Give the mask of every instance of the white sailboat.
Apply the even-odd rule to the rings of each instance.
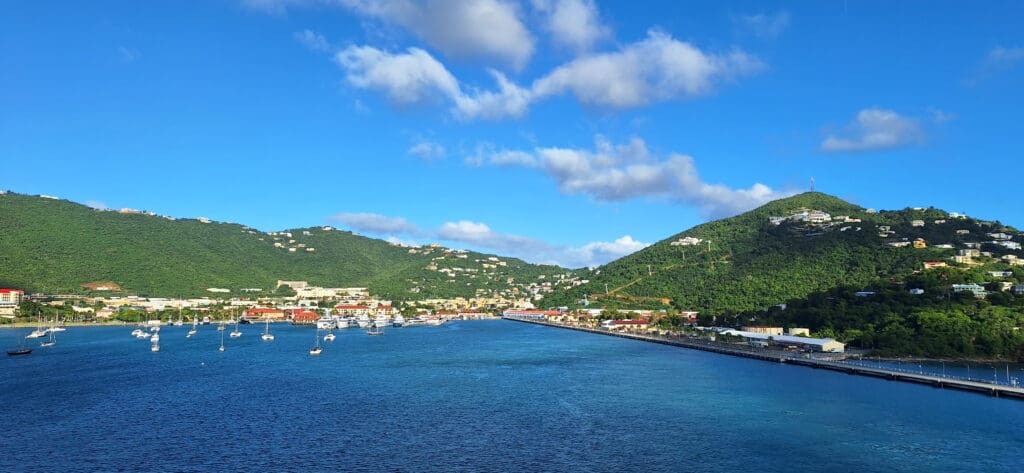
[[[320,346],[320,341],[319,330],[317,328],[315,338],[315,345],[309,351],[310,355],[317,355],[321,354],[322,350]]]
[[[333,342],[334,341],[336,337],[332,329],[328,334],[323,337],[324,339],[324,341],[329,341]]]
[[[66,328],[62,326],[60,320],[55,315],[54,324],[49,328],[48,332],[62,332],[66,331]]]
[[[260,337],[265,341],[272,341],[274,340],[274,336],[269,330],[269,317],[265,317],[266,324],[265,333]]]
[[[235,326],[235,330],[230,333],[230,337],[233,338],[237,338],[242,336],[242,332],[239,330],[237,321],[236,319]]]
[[[219,351],[223,352],[225,351],[224,338],[224,333],[225,332],[221,331],[221,344],[219,348]]]
[[[45,341],[40,344],[41,347],[51,347],[55,345],[56,343],[55,337],[55,333],[52,331],[48,334],[50,335],[49,340]]]
[[[156,352],[160,351],[159,341],[159,337],[158,334],[154,334],[154,335],[151,339],[152,343],[151,348],[151,352]]]
[[[189,330],[187,334],[187,338],[190,338],[197,333],[198,322],[198,318],[194,315],[194,320],[193,327]]]
[[[38,316],[38,328],[25,337],[28,338],[41,338],[47,336],[47,330],[43,328],[43,322],[41,316],[37,314]]]

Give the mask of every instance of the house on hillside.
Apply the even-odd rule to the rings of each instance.
[[[914,227],[924,227],[925,223],[923,220],[920,220],[916,219],[911,221],[911,226]]]
[[[972,292],[974,296],[979,298],[983,298],[988,294],[982,285],[972,283],[970,284],[952,284],[952,291],[959,293],[964,292]]]
[[[947,263],[943,261],[926,261],[922,263],[925,270],[942,267],[948,267]]]

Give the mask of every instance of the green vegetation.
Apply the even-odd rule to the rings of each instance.
[[[264,294],[274,291],[277,280],[305,280],[314,285],[330,287],[368,287],[373,294],[388,298],[472,297],[478,289],[491,293],[508,289],[510,277],[517,283],[536,281],[538,276],[565,273],[562,268],[529,264],[517,259],[501,258],[506,264],[476,276],[454,279],[428,266],[456,265],[446,256],[442,247],[410,253],[409,249],[344,231],[326,231],[318,227],[290,230],[291,236],[273,236],[238,224],[167,219],[159,216],[101,211],[66,201],[7,193],[0,196],[0,286],[49,293],[89,293],[81,284],[100,281],[114,281],[127,293],[167,297],[211,295],[206,288],[227,288],[237,295],[242,288],[261,288]],[[475,260],[484,260],[491,255],[469,252],[457,265],[481,267]]]
[[[701,311],[700,321],[743,325],[755,322],[805,327],[881,353],[938,356],[985,356],[1024,357],[1020,326],[1024,327],[1021,298],[1007,292],[986,272],[1011,269],[1000,256],[1024,256],[1023,252],[992,244],[988,232],[1012,233],[1014,242],[1024,241],[1016,230],[995,222],[951,218],[938,209],[912,209],[874,213],[822,193],[806,193],[771,203],[742,215],[700,225],[619,260],[579,275],[591,282],[544,297],[544,306],[635,308],[658,308]],[[810,224],[793,220],[774,225],[768,217],[786,217],[804,210],[817,210],[861,220],[846,223]],[[969,242],[981,244],[979,250],[991,255],[976,258],[976,268],[954,263],[951,258]],[[949,295],[952,283],[989,283],[989,296],[979,301],[971,294]],[[954,268],[923,271],[923,261],[944,261]],[[1015,284],[1024,281],[1020,266],[1012,275],[997,281]],[[700,238],[698,245],[671,245],[683,237]],[[866,290],[876,291],[876,295],[866,299],[852,294]],[[925,290],[925,296],[910,296],[909,287]],[[928,248],[913,248],[913,240],[924,239]],[[886,237],[880,237],[880,227],[891,227]],[[913,226],[914,219],[924,221],[924,226]],[[788,304],[784,311],[774,306]],[[936,248],[939,243],[953,248]]]

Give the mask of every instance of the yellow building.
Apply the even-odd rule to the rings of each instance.
[[[918,239],[913,242],[914,249],[923,249],[927,247],[926,241],[922,239]]]

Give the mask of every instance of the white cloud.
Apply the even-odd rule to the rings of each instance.
[[[893,111],[874,107],[859,111],[854,120],[838,133],[829,133],[822,143],[820,149],[826,152],[855,152],[892,149],[921,144],[925,141],[925,133],[919,122],[915,119],[902,116]]]
[[[119,46],[117,49],[118,55],[123,62],[133,62],[141,57],[141,53],[136,49],[123,46]]]
[[[401,217],[394,217],[371,213],[342,213],[329,217],[329,220],[342,223],[354,230],[358,231],[371,233],[414,234],[418,233],[418,227]]]
[[[369,46],[351,46],[337,53],[335,59],[345,72],[348,82],[355,87],[381,92],[393,103],[400,105],[448,103],[454,116],[466,120],[483,118],[492,120],[523,116],[534,102],[550,97],[570,93],[586,104],[609,108],[637,107],[651,103],[699,96],[713,92],[721,84],[761,70],[764,66],[759,60],[741,51],[719,54],[706,53],[688,43],[680,42],[665,34],[652,31],[645,40],[628,45],[617,52],[596,54],[578,58],[556,69],[535,81],[529,89],[517,85],[495,70],[490,71],[498,86],[496,91],[465,88],[445,66],[426,51],[418,48],[409,48],[404,52],[392,53]]]
[[[734,23],[759,37],[769,39],[777,37],[789,27],[791,16],[787,11],[781,11],[773,14],[767,14],[743,15],[733,18]]]
[[[467,220],[449,221],[432,230],[424,230],[402,217],[385,216],[372,213],[342,213],[329,218],[329,220],[341,222],[355,230],[384,235],[389,243],[407,246],[419,246],[421,240],[433,240],[465,245],[481,251],[491,251],[501,255],[519,258],[532,263],[543,264],[555,264],[563,267],[574,268],[600,265],[647,247],[647,243],[640,242],[627,235],[610,242],[599,241],[586,244],[578,247],[555,244],[528,237],[497,232],[484,223]]]
[[[558,68],[533,83],[532,92],[536,98],[572,93],[581,103],[611,108],[625,108],[641,106],[651,103],[705,95],[715,90],[718,85],[762,70],[765,66],[759,59],[737,50],[724,54],[706,53],[689,43],[678,41],[667,34],[651,30],[645,40],[630,44],[615,52],[594,54],[578,58]]]
[[[314,51],[323,52],[328,52],[332,49],[329,43],[324,36],[307,29],[300,32],[296,32],[292,35],[297,41],[306,47]]]
[[[85,206],[98,210],[108,210],[108,206],[104,203],[100,201],[94,200],[89,200],[85,202]]]
[[[520,258],[533,263],[548,264],[555,264],[565,267],[574,268],[600,265],[645,248],[648,244],[637,241],[628,235],[622,237],[612,242],[594,242],[578,247],[551,244],[543,241],[522,236],[496,232],[484,223],[463,220],[455,222],[446,222],[436,231],[436,237],[443,240],[467,244],[504,255]]]
[[[552,147],[535,149],[531,152],[502,150],[481,156],[475,162],[479,164],[514,165],[537,168],[554,179],[563,194],[589,196],[597,200],[618,201],[647,197],[661,199],[697,207],[704,216],[722,217],[736,214],[793,193],[778,191],[758,182],[745,189],[734,189],[721,184],[708,184],[700,178],[692,157],[674,153],[661,160],[649,152],[643,140],[636,138],[625,144],[615,145],[598,136],[594,150]],[[504,156],[517,156],[514,160]],[[524,155],[528,155],[533,159],[526,159]]]
[[[991,49],[985,60],[991,65],[1006,66],[1012,66],[1020,62],[1024,61],[1024,47],[1013,47],[1009,48],[1001,47]]]
[[[937,124],[943,124],[954,120],[958,117],[955,113],[947,112],[933,107],[928,109],[928,113],[932,121]]]
[[[602,24],[597,6],[593,0],[534,0],[533,4],[535,9],[546,15],[545,26],[550,33],[555,43],[572,49],[577,52],[589,51],[597,42],[611,37],[611,29]]]
[[[446,150],[441,144],[426,140],[420,140],[408,149],[407,153],[425,161],[437,160],[445,158],[446,154]]]
[[[358,88],[374,90],[382,93],[392,102],[398,105],[411,105],[447,102],[451,104],[453,114],[460,118],[468,119],[479,118],[496,119],[512,116],[518,116],[525,112],[529,102],[527,92],[517,87],[496,70],[492,72],[499,85],[499,91],[466,93],[455,78],[443,65],[427,52],[418,48],[409,48],[405,53],[391,53],[369,46],[351,46],[337,53],[336,61],[345,71],[348,82]]]
[[[405,0],[340,0],[340,4],[359,14],[402,27],[419,37],[432,47],[453,58],[477,59],[495,59],[516,69],[520,68],[528,62],[534,51],[535,40],[521,20],[518,3],[502,0],[427,0],[420,2]]]

